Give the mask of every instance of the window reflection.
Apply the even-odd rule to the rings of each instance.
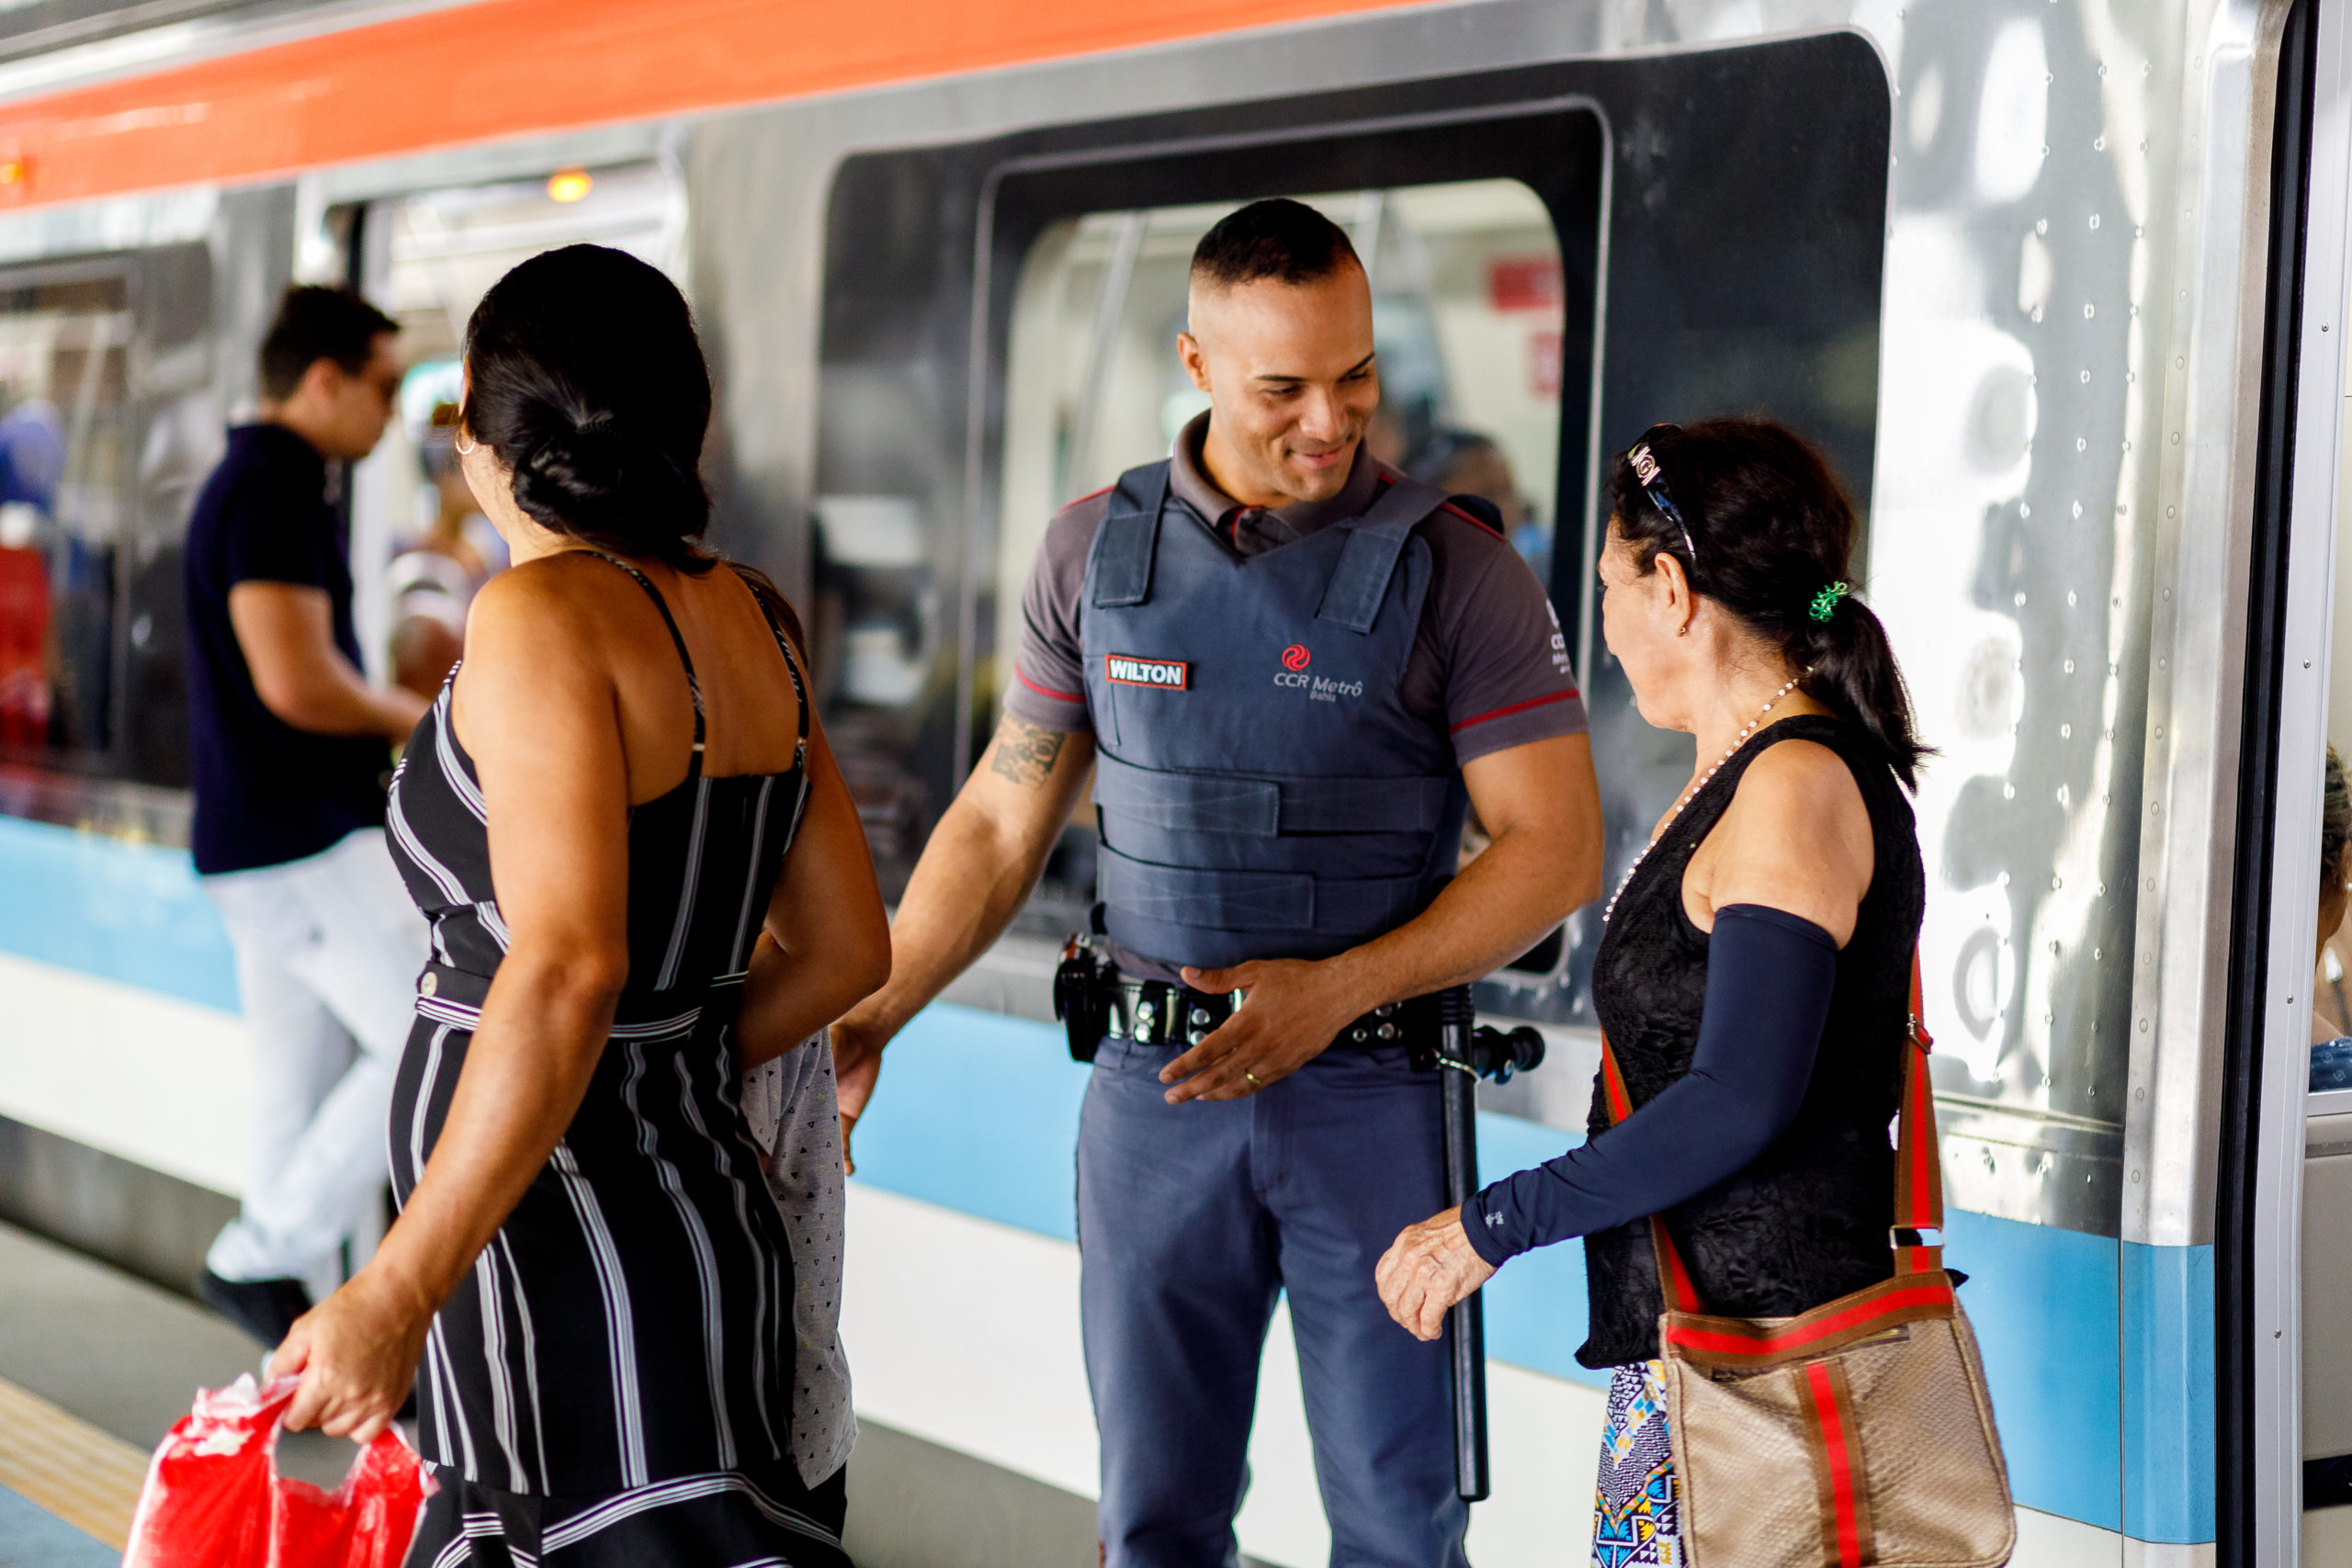
[[[131,322],[124,277],[110,275],[0,287],[0,756],[43,763],[96,761],[117,746],[123,640],[135,631],[119,625],[124,551],[133,519],[127,431]]]

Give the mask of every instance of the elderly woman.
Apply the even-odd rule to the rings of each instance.
[[[1925,878],[1906,787],[1923,753],[1883,628],[1843,581],[1857,535],[1855,514],[1823,459],[1793,433],[1766,421],[1717,421],[1652,431],[1613,467],[1613,513],[1601,566],[1604,635],[1649,723],[1695,735],[1696,768],[1607,908],[1591,990],[1634,1109],[1614,1128],[1597,1084],[1587,1144],[1404,1232],[1377,1268],[1391,1314],[1423,1339],[1441,1333],[1444,1312],[1521,1251],[1585,1236],[1591,1332],[1578,1359],[1615,1370],[1601,1460],[1595,1561],[1621,1564],[1683,1562],[1658,1362],[1661,1293],[1645,1217],[1664,1213],[1708,1311],[1738,1318],[1792,1316],[1889,1276],[1893,1178],[1887,1130],[1896,1107]]]

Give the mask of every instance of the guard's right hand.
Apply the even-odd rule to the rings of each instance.
[[[877,1083],[883,1050],[888,1035],[859,1020],[854,1012],[831,1025],[831,1038],[835,1067],[837,1104],[840,1116],[844,1172],[853,1175],[855,1168],[851,1154],[851,1138],[854,1124],[866,1107]]]

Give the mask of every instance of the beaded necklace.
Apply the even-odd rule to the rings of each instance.
[[[1760,706],[1758,714],[1739,733],[1723,757],[1690,786],[1671,810],[1651,841],[1645,844],[1634,858],[1604,908],[1603,922],[1608,923],[1621,897],[1645,860],[1694,795],[1716,776],[1758,729],[1765,716],[1799,684],[1801,678],[1792,678]]]

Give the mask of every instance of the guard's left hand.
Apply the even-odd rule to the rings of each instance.
[[[1375,1283],[1382,1300],[1394,1320],[1423,1341],[1436,1340],[1443,1331],[1447,1312],[1489,1280],[1497,1270],[1468,1247],[1458,1205],[1405,1229],[1375,1267]]]
[[[1223,969],[1182,969],[1185,984],[1204,992],[1246,991],[1246,999],[1222,1025],[1160,1071],[1160,1081],[1173,1085],[1164,1098],[1171,1105],[1196,1099],[1225,1100],[1245,1098],[1295,1072],[1328,1047],[1338,1032],[1365,1010],[1357,990],[1328,962],[1275,960],[1250,962]]]

